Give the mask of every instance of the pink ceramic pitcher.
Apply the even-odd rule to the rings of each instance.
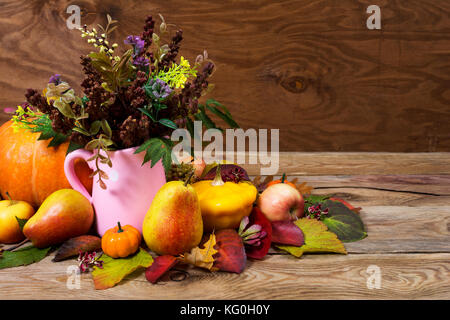
[[[64,167],[66,176],[72,188],[82,193],[94,205],[96,216],[96,229],[101,237],[109,228],[115,227],[120,220],[122,226],[130,224],[142,232],[142,226],[144,218],[156,193],[166,183],[164,169],[160,160],[152,169],[149,162],[143,165],[142,164],[145,153],[134,154],[136,147],[123,150],[113,151],[109,152],[112,163],[112,168],[105,164],[100,163],[99,166],[107,175],[110,179],[104,180],[107,188],[103,190],[97,182],[97,176],[94,177],[92,192],[92,197],[87,191],[76,175],[74,168],[74,163],[75,159],[80,158],[86,160],[92,157],[94,153],[80,149],[67,154]],[[88,166],[95,171],[95,161],[88,161]]]

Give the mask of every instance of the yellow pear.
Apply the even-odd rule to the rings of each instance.
[[[176,255],[188,252],[193,248],[199,245],[203,234],[203,222],[198,197],[193,187],[181,181],[172,181],[167,183],[157,192],[145,217],[143,224],[143,236],[146,243],[149,248],[156,253],[162,255]]]
[[[61,243],[71,238],[85,234],[89,231],[94,219],[94,210],[88,199],[83,196],[80,192],[72,189],[61,189],[48,196],[34,216],[28,220],[24,227],[23,231],[26,237],[31,240],[34,246],[41,248]]]

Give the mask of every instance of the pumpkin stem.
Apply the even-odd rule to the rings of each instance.
[[[286,179],[286,175],[287,174],[283,173],[281,181],[281,183],[284,183]]]
[[[8,199],[8,200],[12,201],[12,199],[8,191],[6,191],[6,195]]]
[[[224,185],[224,182],[221,176],[221,164],[218,164],[216,171],[216,174],[214,179],[211,184],[213,186],[219,186]]]
[[[122,233],[124,231],[121,226],[120,222],[118,222],[118,233]]]

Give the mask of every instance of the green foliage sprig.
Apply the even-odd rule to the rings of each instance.
[[[16,111],[16,114],[12,118],[13,124],[13,128],[16,132],[19,129],[23,129],[28,130],[34,133],[40,133],[38,140],[50,140],[48,147],[55,147],[67,141],[68,136],[60,133],[55,132],[52,127],[52,123],[48,115],[38,112],[36,112],[29,108],[23,109],[23,107],[19,106]]]

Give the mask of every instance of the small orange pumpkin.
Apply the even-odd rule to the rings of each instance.
[[[142,237],[139,231],[131,225],[121,226],[119,221],[117,226],[106,231],[102,238],[102,249],[104,253],[113,258],[124,258],[130,255],[135,253],[139,248],[142,238]]]
[[[286,175],[284,172],[281,180],[276,180],[272,181],[267,184],[267,187],[269,187],[276,184],[283,183],[287,184],[291,186],[296,189],[297,187],[292,183],[286,180]]]

